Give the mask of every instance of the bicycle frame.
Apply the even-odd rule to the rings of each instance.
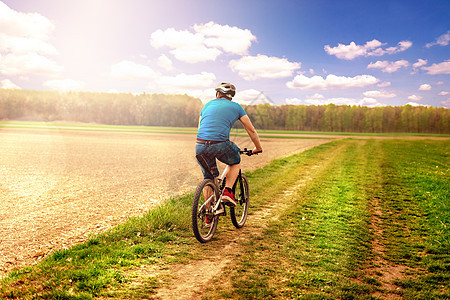
[[[214,183],[217,187],[220,193],[222,191],[221,184],[224,180],[228,171],[229,166],[227,165],[220,176],[221,177],[215,177],[214,179]],[[209,206],[210,203],[214,197],[214,194],[212,194],[203,204],[200,208],[200,211],[206,207]],[[219,206],[223,204],[222,203],[221,201],[217,201],[217,202],[213,208],[213,211],[216,212],[219,210]]]
[[[228,171],[229,165],[226,165],[226,166],[222,173],[219,177],[215,176],[213,176],[214,178],[214,183],[218,189],[220,193],[221,193],[224,187],[222,186],[221,185],[226,177]],[[210,169],[206,162],[201,156],[197,156],[197,159],[201,162],[199,163],[203,164],[206,170],[210,171]],[[251,152],[253,151],[246,148],[243,149],[245,150],[240,150],[240,154],[245,154],[248,156],[254,155],[255,154]],[[213,195],[211,195],[200,208],[201,209],[202,209],[210,203]],[[241,174],[241,170],[239,170],[239,174],[233,186],[234,187],[235,187],[238,181],[242,182]],[[218,201],[215,206],[214,205],[213,211],[217,211],[222,202]],[[210,172],[211,176],[213,174]]]

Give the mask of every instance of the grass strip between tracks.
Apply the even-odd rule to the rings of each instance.
[[[238,242],[240,251],[232,255],[232,263],[202,295],[207,299],[227,298],[248,299],[276,298],[333,299],[374,299],[395,295],[410,299],[443,299],[449,296],[450,245],[449,226],[449,141],[355,140],[344,140],[325,144],[289,158],[275,160],[270,165],[247,174],[250,182],[252,214],[264,209],[267,205],[275,205],[275,211],[282,217],[269,219],[260,234],[233,230],[226,221],[221,221],[215,239],[206,245],[199,245],[192,236],[190,228],[190,212],[192,195],[170,200],[142,217],[130,219],[128,222],[72,248],[55,252],[35,266],[13,271],[0,284],[0,297],[14,299],[91,299],[97,297],[106,297],[126,299],[150,297],[166,280],[159,270],[170,269],[170,265],[191,263],[211,256],[233,236],[242,235]],[[389,268],[402,270],[394,279],[386,276]],[[276,206],[282,197],[287,197],[287,202]]]

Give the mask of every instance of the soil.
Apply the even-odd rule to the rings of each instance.
[[[131,217],[143,214],[171,196],[193,191],[202,177],[194,156],[195,135],[66,131],[42,128],[38,130],[0,128],[0,277],[15,268],[35,263],[56,249],[61,249],[85,241],[90,235],[107,230]],[[276,158],[288,156],[330,141],[322,136],[315,139],[262,139],[264,153],[252,158],[243,157],[242,166],[243,170],[252,170],[261,167]],[[251,141],[244,137],[231,138],[238,146],[251,148]]]

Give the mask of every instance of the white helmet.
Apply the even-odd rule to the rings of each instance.
[[[220,92],[230,98],[234,97],[236,92],[236,87],[232,84],[227,82],[223,82],[219,84],[218,84],[216,88],[214,89],[219,92]]]

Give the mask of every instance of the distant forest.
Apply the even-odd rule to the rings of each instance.
[[[203,104],[199,99],[184,95],[144,94],[139,95],[110,93],[76,92],[61,93],[53,91],[12,90],[2,89],[0,93],[0,120],[61,121],[121,125],[193,127],[198,126],[198,117]],[[375,107],[339,105],[330,104],[326,105],[289,105],[273,106],[269,104],[258,104],[260,105],[243,106],[257,129],[271,129],[309,131],[351,132],[380,133],[427,133],[450,134],[450,109],[440,107],[410,106],[412,105]]]

